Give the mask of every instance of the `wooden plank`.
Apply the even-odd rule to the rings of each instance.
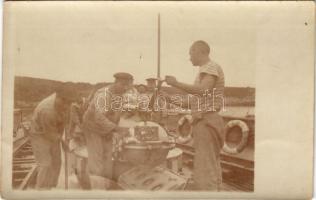
[[[250,168],[240,164],[232,163],[234,162],[229,162],[221,160],[221,163],[224,164],[229,165],[233,167],[239,168],[245,170],[247,170],[252,172],[255,170],[252,168]],[[193,156],[194,158],[194,152],[188,151],[189,150],[182,149],[183,153],[189,155],[189,156]]]
[[[237,164],[235,163],[223,161],[221,161],[221,164],[227,165],[231,167],[239,168],[240,169],[249,171],[253,172],[254,171],[253,168],[249,168],[242,165]]]
[[[37,167],[35,164],[26,176],[21,184],[18,189],[22,190],[25,189],[28,183],[30,178],[31,178]]]
[[[19,159],[15,159],[14,158],[13,163],[20,163],[31,162],[35,162],[35,159],[33,158],[29,158],[25,159],[21,158]]]
[[[34,164],[35,162],[34,158],[33,160],[29,160],[15,161],[14,160],[13,165],[26,164]]]
[[[16,182],[21,182],[25,179],[17,178],[13,180]]]
[[[24,168],[25,167],[29,168],[34,165],[34,162],[30,163],[13,163],[13,167],[20,167]]]
[[[26,169],[28,170],[14,170],[13,173],[26,173],[30,171],[30,169]],[[33,167],[32,165],[31,169],[31,171]]]
[[[25,137],[19,139],[15,141],[14,140],[13,147],[13,155],[16,154],[19,149],[29,141],[29,139],[26,135]]]

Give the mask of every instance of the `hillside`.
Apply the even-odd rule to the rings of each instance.
[[[59,84],[63,82],[58,81],[36,78],[16,76],[14,84],[14,103],[15,107],[27,107],[36,105],[36,103],[42,99],[55,91]],[[225,87],[226,105],[253,106],[255,102],[255,88],[229,87]],[[95,84],[86,83],[82,82],[74,83],[77,90],[81,93],[80,95],[84,97],[89,95],[90,91],[97,85],[105,85],[110,84],[105,82]],[[162,87],[162,90],[169,94],[181,94],[185,95],[185,92],[176,88],[170,87]]]

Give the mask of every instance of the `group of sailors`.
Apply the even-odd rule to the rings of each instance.
[[[151,94],[155,93],[155,85],[158,81],[153,79],[148,79],[148,87],[144,85],[139,85],[135,90],[133,86],[133,76],[128,73],[117,73],[113,84],[96,88],[87,99],[78,102],[78,94],[72,83],[64,83],[59,86],[55,92],[41,101],[34,110],[31,123],[30,138],[35,158],[38,164],[38,171],[35,185],[36,189],[50,189],[56,187],[61,167],[61,144],[65,151],[69,150],[69,138],[78,138],[85,143],[88,152],[87,165],[88,176],[93,175],[102,177],[113,180],[114,165],[113,154],[113,140],[121,138],[129,134],[127,128],[119,125],[121,115],[122,107],[117,107],[113,101],[116,97],[122,97],[128,93]],[[222,98],[212,98],[214,101],[204,101],[192,102],[189,106],[192,111],[193,123],[192,122],[195,152],[193,178],[195,185],[195,189],[200,190],[217,191],[221,188],[222,177],[219,154],[223,145],[224,129],[224,124],[222,119],[218,113],[222,106]],[[195,94],[202,95],[207,90],[213,91],[215,88],[218,96],[223,95],[224,85],[224,74],[220,66],[211,60],[209,56],[210,50],[209,45],[203,41],[197,41],[192,44],[189,53],[192,65],[200,68],[194,84],[180,83],[174,76],[165,76],[165,82],[169,85],[185,91],[190,94]],[[204,107],[209,107],[214,109],[200,110]],[[89,189],[89,184],[86,184],[85,189]]]

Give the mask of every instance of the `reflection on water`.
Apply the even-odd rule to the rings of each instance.
[[[226,106],[225,109],[220,112],[221,115],[226,116],[243,117],[245,117],[247,115],[255,115],[255,107],[251,106]]]

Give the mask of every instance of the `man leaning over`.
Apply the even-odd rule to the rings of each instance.
[[[57,184],[61,166],[61,156],[60,143],[67,119],[67,114],[69,111],[70,104],[78,99],[73,83],[65,83],[60,85],[56,92],[41,101],[34,110],[31,122],[30,140],[35,158],[38,165],[38,171],[35,188],[38,189],[50,189],[57,186]]]
[[[120,99],[125,92],[132,87],[131,82],[133,76],[127,73],[118,73],[114,75],[115,79],[115,83],[97,90],[83,117],[83,130],[86,141],[88,153],[88,166],[90,175],[94,175],[112,179],[113,173],[112,146],[112,137],[116,134],[123,135],[129,132],[126,129],[118,126],[120,116],[121,108],[113,103],[113,99]]]

